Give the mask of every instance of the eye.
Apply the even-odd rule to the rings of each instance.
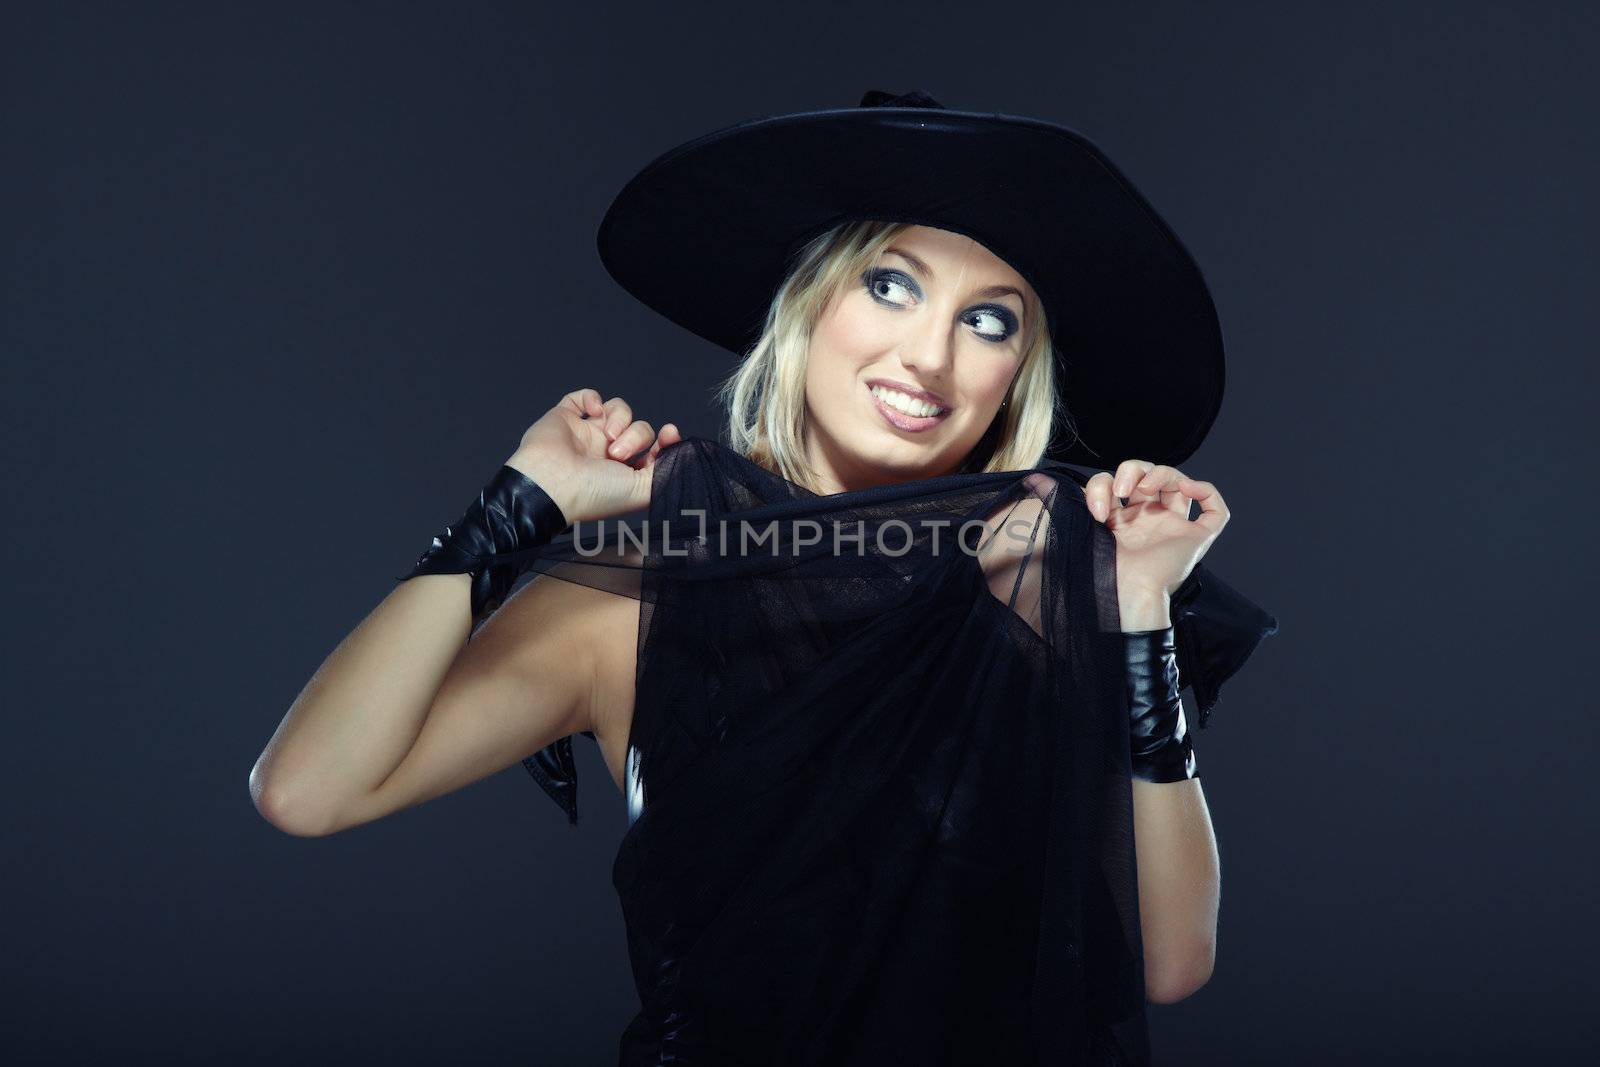
[[[1007,340],[1015,333],[1018,327],[1015,315],[1008,309],[1001,306],[989,306],[974,309],[968,313],[967,321],[972,322],[986,317],[1000,324],[1000,332],[978,330],[979,336],[989,341],[997,343]]]
[[[913,296],[917,293],[915,283],[906,276],[896,271],[888,270],[869,270],[863,276],[863,281],[871,295],[880,302],[894,306],[901,306],[901,301],[893,299],[885,294],[884,290],[892,291],[898,288]]]
[[[884,305],[897,308],[906,306],[902,300],[893,298],[895,290],[902,290],[912,298],[919,298],[921,294],[915,281],[900,271],[880,268],[866,270],[862,276],[863,284],[875,300]],[[980,325],[977,331],[979,337],[992,343],[1003,343],[1018,331],[1019,325],[1016,315],[1004,305],[993,304],[977,307],[967,312],[962,320],[977,326],[986,318],[999,325],[998,331],[992,328],[985,330]]]

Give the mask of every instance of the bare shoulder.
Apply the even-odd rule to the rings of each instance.
[[[1043,574],[1041,559],[1049,537],[1050,509],[1045,503],[1052,491],[1066,491],[1070,484],[1042,473],[1029,478],[1031,491],[1016,499],[1009,500],[985,517],[986,530],[984,543],[977,554],[990,594],[1039,631],[1040,580]]]
[[[1054,485],[1054,480],[1044,475],[1037,475],[1042,480],[1035,491],[1005,502],[985,517],[984,543],[979,553],[986,572],[992,576],[1001,571],[1013,570],[1042,547],[1047,534],[1050,515],[1045,499]]]
[[[566,670],[576,669],[582,679],[582,688],[573,701],[573,719],[567,723],[562,733],[592,731],[613,776],[621,788],[623,762],[632,721],[640,608],[639,598],[541,572],[514,595],[485,627],[501,625],[500,639],[525,650],[528,663],[540,663],[546,672],[563,659]],[[561,640],[553,645],[542,634],[552,618],[566,620]]]
[[[590,651],[593,678],[590,725],[611,763],[612,745],[626,745],[633,709],[641,601],[633,596],[592,589],[578,585],[589,604],[586,631],[591,644]]]
[[[601,729],[607,696],[615,696],[616,677],[625,660],[628,667],[626,677],[631,681],[639,612],[638,599],[548,574],[538,573],[495,613],[472,642],[484,641],[522,650],[522,662],[548,669],[559,664],[578,679],[582,689],[575,704],[569,732]]]

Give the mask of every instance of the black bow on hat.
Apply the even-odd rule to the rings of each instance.
[[[944,106],[922,91],[914,90],[904,94],[896,95],[883,90],[874,90],[866,91],[862,97],[858,106],[866,107],[879,106],[890,106],[943,108]]]

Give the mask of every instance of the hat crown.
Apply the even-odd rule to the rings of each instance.
[[[942,108],[946,107],[921,90],[915,90],[902,94],[896,94],[882,90],[870,89],[862,96],[858,107],[909,107]]]

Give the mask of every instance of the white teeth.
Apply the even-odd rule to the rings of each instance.
[[[872,393],[890,407],[905,414],[915,417],[927,417],[940,413],[946,409],[909,396],[898,391],[873,385],[870,389]]]

